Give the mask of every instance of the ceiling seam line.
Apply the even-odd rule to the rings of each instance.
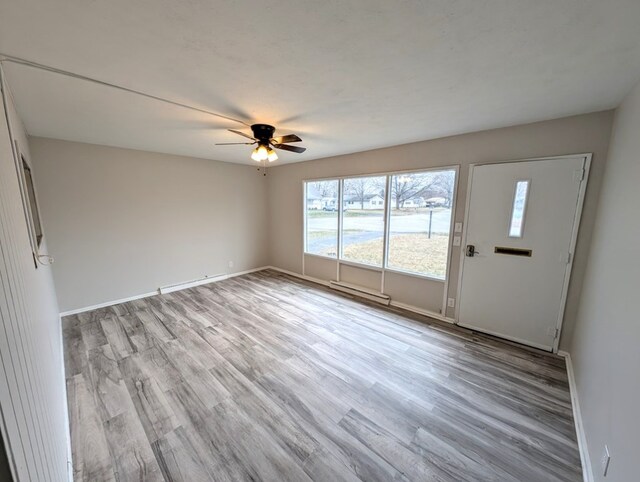
[[[195,111],[249,126],[246,122],[235,118],[196,107],[133,89],[79,74],[14,56],[0,52],[0,63],[5,62],[10,62],[21,65],[85,81],[94,83],[144,97],[187,109]]]

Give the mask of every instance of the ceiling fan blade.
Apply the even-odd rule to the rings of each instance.
[[[292,135],[288,135],[272,138],[271,141],[274,144],[281,144],[295,142],[301,142],[302,140],[301,138],[294,134],[290,134]]]
[[[246,142],[247,143],[241,142],[237,143],[217,143],[213,145],[252,145],[256,143],[254,142],[250,142],[252,143]]]
[[[302,147],[286,145],[287,144],[273,144],[273,147],[284,150],[299,153],[303,153],[306,149],[307,148]]]
[[[228,129],[228,131],[229,131],[247,138],[253,140],[255,140],[255,138],[251,136],[240,131],[235,130],[231,129]]]

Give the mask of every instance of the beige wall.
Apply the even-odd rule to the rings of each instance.
[[[570,346],[583,421],[595,480],[624,481],[638,480],[640,445],[640,333],[640,301],[638,295],[640,284],[640,259],[637,245],[640,238],[640,220],[638,194],[640,183],[640,83],[626,98],[616,113],[607,168],[602,186],[595,226],[573,340]],[[609,446],[611,457],[610,469],[606,479],[601,475],[600,460],[605,443]]]
[[[442,166],[461,165],[455,221],[463,222],[469,164],[580,153],[593,153],[592,169],[585,202],[583,218],[575,258],[572,281],[569,289],[562,346],[571,338],[592,233],[597,200],[606,159],[613,112],[602,112],[525,125],[468,134],[277,167],[270,169],[268,176],[269,190],[269,240],[271,265],[295,272],[302,273],[303,226],[302,180],[307,179]],[[438,309],[444,288],[442,283],[432,281],[426,283],[422,308],[433,311]],[[458,282],[459,248],[454,248],[452,268],[449,275],[450,296],[455,297]],[[414,281],[406,276],[396,276],[391,290],[401,294]],[[414,293],[410,303],[421,302]],[[446,314],[453,316],[451,309]]]
[[[463,221],[469,163],[477,163],[590,152],[594,154],[581,229],[576,252],[573,277],[569,288],[562,348],[571,337],[593,225],[596,202],[604,168],[613,113],[604,112],[446,138],[271,168],[265,181],[255,168],[211,161],[47,139],[31,139],[45,227],[52,253],[57,259],[54,271],[61,309],[65,311],[146,293],[165,285],[216,274],[244,270],[268,264],[302,274],[302,180],[316,178],[443,166],[460,165],[455,221]],[[394,274],[385,277],[385,289],[397,301],[436,313],[440,312],[446,283]],[[335,278],[335,263],[318,258],[306,257],[307,275],[326,280]],[[380,286],[380,273],[356,268],[341,269],[343,279],[373,287]],[[456,297],[460,250],[454,247],[448,284],[450,297]],[[235,262],[234,268],[227,267],[230,260]],[[452,318],[453,309],[445,313]]]
[[[61,311],[71,310],[151,292],[162,286],[219,274],[247,270],[268,264],[266,230],[266,180],[255,167],[199,159],[41,138],[31,138],[30,143],[35,163],[43,221],[51,253],[56,259],[53,271]]]
[[[2,368],[0,372],[0,428],[9,456],[9,461],[16,480],[43,481],[62,481],[67,479],[67,463],[69,452],[65,384],[63,373],[63,362],[61,328],[51,268],[43,265],[35,266],[20,189],[21,181],[18,176],[11,145],[16,140],[20,153],[29,164],[31,160],[25,130],[8,95],[8,124],[6,120],[4,106],[0,100],[0,364]],[[39,252],[47,253],[47,240],[46,233]],[[34,174],[34,182],[37,191],[39,178]],[[11,126],[12,139],[7,125]]]

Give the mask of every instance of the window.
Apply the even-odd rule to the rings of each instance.
[[[345,179],[343,183],[343,195],[341,245],[341,259],[381,267],[383,263],[384,239],[384,203],[386,188],[386,176],[378,176],[376,177],[362,177]]]
[[[391,202],[389,218],[389,236],[387,264],[388,268],[410,272],[440,279],[446,278],[451,218],[451,208],[455,183],[455,170],[443,170],[418,173],[399,174],[391,176]]]
[[[305,182],[305,224],[306,228],[305,245],[305,252],[307,253],[336,258],[337,254],[338,220],[338,200],[339,180],[328,180],[328,181]]]
[[[514,199],[512,207],[510,224],[509,229],[509,237],[516,238],[520,238],[523,236],[524,222],[530,180],[524,180],[522,181],[517,181],[515,187]]]
[[[34,240],[35,252],[40,245],[43,235],[39,213],[35,195],[35,191],[33,181],[31,170],[23,156],[21,159],[24,177],[25,191],[26,191],[25,196],[26,196],[25,203],[27,206],[25,208],[27,220],[30,227],[30,234]]]
[[[379,268],[405,272],[421,276],[444,280],[447,274],[451,220],[457,169],[443,169],[376,176],[305,182],[305,253],[318,255]]]

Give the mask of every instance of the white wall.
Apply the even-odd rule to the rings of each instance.
[[[62,312],[151,292],[162,286],[219,274],[247,270],[268,264],[266,230],[266,180],[255,167],[200,159],[42,138],[30,138],[30,144],[35,163],[43,221],[51,253],[56,259],[53,272]]]
[[[599,205],[573,340],[570,345],[583,420],[595,479],[613,482],[638,480],[640,471],[640,258],[638,251],[640,236],[640,217],[638,196],[640,185],[640,83],[626,98],[616,112],[607,167],[602,186]],[[611,457],[610,469],[606,479],[601,476],[600,460],[605,443],[609,446]]]
[[[0,422],[14,476],[23,481],[62,481],[67,479],[68,431],[60,322],[50,267],[42,266],[35,268],[20,191],[20,186],[3,106],[0,101],[0,371],[0,405],[2,416]],[[30,158],[26,135],[9,97],[9,119],[13,134],[21,153],[29,163]],[[40,252],[47,252],[47,240],[46,235]],[[34,172],[34,182],[38,188],[38,177]]]
[[[309,179],[456,165],[461,165],[455,214],[455,221],[463,222],[465,205],[469,163],[492,162],[570,154],[593,153],[592,169],[586,195],[582,221],[576,250],[572,279],[569,289],[561,347],[565,347],[571,336],[587,259],[599,191],[607,155],[613,112],[608,111],[530,124],[468,134],[282,166],[271,169],[268,176],[269,190],[269,241],[271,265],[302,274],[303,223],[302,180]],[[438,311],[441,306],[445,285],[441,282],[400,275],[385,277],[385,288],[398,301],[431,311]],[[450,297],[455,297],[458,279],[460,248],[454,248],[448,283]],[[313,271],[306,274],[313,276],[335,272],[335,262],[327,260],[314,261],[309,266]],[[368,278],[369,285],[375,286],[377,273],[368,271],[361,276]],[[453,309],[448,309],[447,316],[453,316]]]

